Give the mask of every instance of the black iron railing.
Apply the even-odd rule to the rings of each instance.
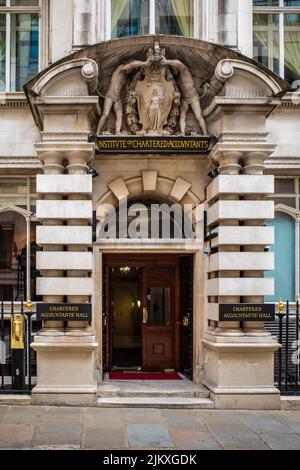
[[[35,353],[30,347],[34,333],[41,325],[34,321],[35,313],[27,311],[25,304],[22,302],[0,302],[0,309],[0,393],[23,394],[30,394],[35,383],[36,373],[36,357]],[[23,338],[24,348],[20,349],[13,349],[11,344],[12,336],[12,318],[15,314],[20,315],[23,319]]]
[[[275,384],[279,389],[282,395],[300,395],[300,371],[299,364],[300,356],[299,333],[300,324],[299,303],[293,304],[286,302],[276,314],[276,318],[275,322],[270,322],[266,323],[266,328],[272,335],[276,336],[281,347],[275,354]]]
[[[30,346],[33,341],[35,333],[42,327],[41,322],[36,321],[34,312],[28,312],[25,303],[21,302],[0,302],[0,393],[20,394],[30,394],[32,389],[36,382],[36,355]],[[300,321],[299,302],[292,304],[288,302],[284,305],[282,313],[276,312],[276,321],[266,323],[266,329],[274,336],[276,336],[281,347],[275,354],[275,384],[279,389],[282,395],[300,395],[300,369],[299,365],[300,355],[299,331],[300,327]],[[17,349],[15,350],[11,348],[11,319],[14,314],[22,315],[24,319],[24,349]]]

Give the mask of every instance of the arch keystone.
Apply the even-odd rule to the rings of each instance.
[[[158,172],[154,170],[146,170],[142,172],[143,188],[144,191],[156,191],[157,186],[157,182]]]

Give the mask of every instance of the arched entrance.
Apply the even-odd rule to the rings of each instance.
[[[102,274],[98,279],[102,286],[102,325],[97,327],[102,330],[102,356],[100,360],[104,371],[118,371],[182,372],[193,380],[194,358],[193,336],[195,311],[194,306],[194,264],[195,252],[199,250],[200,240],[193,240],[191,235],[185,224],[185,218],[192,218],[190,228],[195,220],[196,199],[189,190],[190,184],[185,182],[186,194],[181,188],[181,196],[171,198],[170,193],[177,183],[171,180],[166,180],[165,193],[138,191],[137,179],[123,182],[123,191],[128,197],[120,198],[116,208],[107,201],[113,202],[114,194],[106,194],[97,210],[98,227],[95,248],[99,248],[98,256],[101,256]],[[125,220],[126,226],[126,238],[120,231]],[[184,211],[184,206],[189,207],[188,217]],[[183,200],[186,195],[185,204],[180,205],[178,201]],[[142,177],[139,184],[143,184]]]

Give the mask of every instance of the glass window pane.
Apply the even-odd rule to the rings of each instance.
[[[254,14],[254,19],[253,58],[278,74],[279,72],[279,15],[267,14]]]
[[[166,34],[184,36],[193,36],[193,0],[155,0],[156,22],[156,34]]]
[[[12,14],[11,17],[12,28],[11,35],[11,91],[22,91],[23,85],[31,79],[38,72],[39,30],[39,15],[35,14]]]
[[[36,194],[36,178],[31,178],[30,183],[30,193],[34,195]]]
[[[0,0],[0,6],[6,6],[6,0]]]
[[[275,181],[275,193],[281,194],[285,194],[289,193],[290,194],[294,194],[295,192],[294,178],[287,178],[282,179],[280,178],[276,178]]]
[[[285,34],[284,32],[285,50],[285,79],[291,83],[295,81],[300,79],[300,14],[285,14],[284,16]]]
[[[300,0],[284,0],[284,6],[289,7],[300,7]]]
[[[25,265],[25,273],[23,269],[24,252],[26,260],[26,222],[24,217],[17,213],[13,212],[7,212],[0,214],[0,300],[26,300],[26,262]]]
[[[282,197],[276,197],[272,199],[274,200],[276,205],[278,204],[282,204],[291,207],[296,208],[296,198],[294,197],[290,197],[286,198]]]
[[[0,194],[27,194],[27,183],[26,179],[14,179],[6,178],[4,179],[0,179]]]
[[[11,6],[39,6],[39,0],[11,0]]]
[[[112,38],[122,37],[136,35],[142,35],[149,34],[149,0],[112,0],[111,7],[111,22]]]
[[[154,287],[148,289],[147,293],[148,307],[148,325],[152,326],[156,326],[161,325],[170,326],[171,322],[170,303],[170,287]]]
[[[253,3],[254,6],[279,6],[279,0],[254,0]]]
[[[265,302],[277,302],[280,298],[284,300],[295,301],[295,221],[289,215],[282,213],[277,213],[276,219],[267,225],[275,227],[275,244],[270,250],[275,253],[275,273],[272,271],[265,274],[266,277],[275,277],[275,296],[269,296],[265,298]]]
[[[6,72],[6,64],[5,60],[6,54],[6,15],[0,15],[0,92],[5,92],[6,88],[5,82]]]

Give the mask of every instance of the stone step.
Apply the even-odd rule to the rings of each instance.
[[[168,409],[214,409],[214,402],[208,398],[165,397],[166,398],[160,397],[136,397],[102,397],[97,399],[97,406],[103,408],[145,408]]]
[[[204,390],[194,391],[172,391],[168,390],[164,391],[140,391],[124,390],[120,390],[114,391],[98,389],[97,396],[100,398],[108,398],[112,397],[119,398],[129,398],[133,397],[150,398],[185,398],[209,398],[209,392]]]
[[[165,382],[155,381],[112,381],[110,382],[104,382],[98,386],[97,396],[100,398],[135,398],[133,397],[142,398],[176,398],[181,399],[190,398],[209,398],[209,392],[205,387],[193,384],[193,383],[184,381],[175,383],[169,381]]]

